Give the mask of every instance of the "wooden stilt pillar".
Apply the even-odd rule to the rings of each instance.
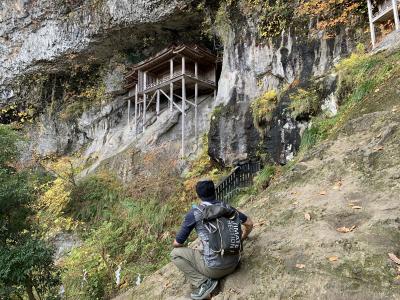
[[[160,112],[160,91],[158,88],[156,98],[156,115],[158,116]]]
[[[145,92],[144,92],[147,88],[147,72],[144,72],[143,85],[143,116],[142,120],[143,126],[143,132],[145,131],[146,115],[147,103],[146,105],[147,96]]]
[[[185,155],[185,119],[186,101],[186,93],[185,78],[184,73],[185,75],[185,58],[186,57],[182,56],[182,136],[181,155],[183,159]]]
[[[135,87],[135,113],[134,117],[135,129],[135,133],[137,133],[137,119],[138,115],[137,117],[138,111],[138,84],[136,84]]]
[[[216,101],[217,92],[216,88],[217,84],[217,64],[215,64],[214,69],[214,82],[215,86],[214,91],[214,101]]]
[[[194,101],[195,105],[195,132],[196,148],[198,147],[198,84],[196,81],[195,86],[195,97]]]
[[[146,106],[147,106],[146,102],[147,98],[146,100],[147,96],[145,92],[143,95],[143,116],[142,121],[143,131],[145,131],[146,115]]]
[[[398,1],[396,0],[392,0],[393,10],[394,15],[395,25],[396,30],[400,30],[400,22],[398,8]]]
[[[375,28],[373,20],[372,5],[371,0],[367,0],[368,8],[368,13],[370,26],[370,30],[372,46],[375,47],[376,43],[376,37]]]
[[[131,91],[129,91],[128,96],[129,100],[128,98],[128,104],[127,111],[128,109],[127,116],[127,124],[129,127],[130,121],[130,113],[131,101],[130,99],[131,95]]]
[[[171,106],[169,106],[171,113],[173,109],[173,84],[171,81],[170,86],[170,101],[169,105]],[[172,59],[170,59],[170,80],[172,80],[174,71],[174,60]]]
[[[181,155],[183,159],[185,155],[185,119],[186,101],[186,92],[185,79],[183,75],[182,80],[182,136]]]

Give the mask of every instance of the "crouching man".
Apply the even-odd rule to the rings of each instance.
[[[172,261],[184,274],[195,289],[191,294],[191,299],[206,299],[216,287],[219,279],[235,271],[240,259],[240,251],[236,252],[220,251],[215,250],[213,238],[213,228],[220,227],[205,223],[205,214],[211,215],[205,208],[209,207],[211,211],[220,216],[225,207],[236,212],[236,216],[240,226],[240,222],[243,226],[243,232],[240,227],[241,237],[241,242],[247,237],[254,227],[251,219],[244,214],[216,199],[215,187],[213,181],[209,180],[202,180],[197,183],[196,188],[197,195],[201,199],[201,203],[197,206],[192,208],[186,215],[183,223],[173,243],[174,248],[171,254]],[[202,251],[197,250],[184,247],[185,242],[194,228],[202,243]],[[223,224],[219,221],[213,224]]]

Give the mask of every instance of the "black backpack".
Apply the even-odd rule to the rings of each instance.
[[[205,227],[209,234],[209,247],[214,252],[222,255],[237,255],[241,253],[242,246],[241,235],[242,237],[241,223],[238,211],[227,204],[221,202],[221,205],[217,204],[201,206],[200,210],[202,211],[202,220]]]

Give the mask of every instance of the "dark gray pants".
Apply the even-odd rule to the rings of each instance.
[[[204,260],[203,256],[200,251],[188,248],[180,247],[182,248],[174,248],[171,254],[172,260],[181,272],[182,271],[191,284],[199,288],[208,278],[217,279],[221,278],[227,275],[232,273],[236,268],[236,266],[227,269],[223,269],[209,268],[206,264]]]

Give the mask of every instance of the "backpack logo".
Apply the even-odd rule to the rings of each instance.
[[[200,210],[202,211],[202,219],[204,226],[209,233],[209,246],[212,251],[216,253],[220,253],[222,255],[239,255],[242,248],[241,235],[242,235],[241,224],[238,212],[227,204],[223,203],[220,205],[209,205]]]

